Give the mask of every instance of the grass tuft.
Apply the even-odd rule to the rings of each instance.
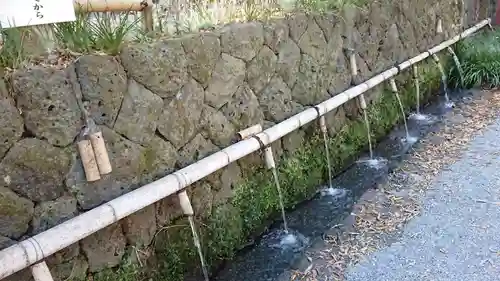
[[[458,44],[455,51],[462,66],[464,77],[464,88],[480,87],[491,88],[500,86],[500,31],[493,32],[487,31],[486,32],[464,40]],[[450,76],[450,85],[456,87],[460,86],[460,75],[457,66],[453,65],[449,70]]]

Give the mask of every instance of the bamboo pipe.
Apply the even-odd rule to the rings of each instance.
[[[248,138],[258,133],[262,132],[262,126],[259,124],[257,124],[252,126],[238,132],[237,135],[240,141]]]
[[[112,0],[108,1],[104,0],[73,0],[75,9],[80,11],[89,13],[92,12],[120,12],[139,11],[143,11],[145,8],[153,6],[153,0]]]
[[[232,145],[201,160],[191,165],[121,196],[65,222],[25,240],[0,251],[0,280],[33,264],[116,222],[121,219],[185,188],[192,183],[203,178],[235,161],[260,149],[261,145],[256,138],[249,138]],[[317,119],[318,115],[323,115],[397,74],[404,65],[410,66],[421,61],[429,56],[431,49],[399,65],[383,72],[362,83],[343,92],[317,105],[318,112],[313,108],[307,109],[256,135],[265,145],[269,144],[302,126]],[[487,19],[451,39],[443,42],[432,49],[436,50],[442,50],[462,39],[469,36],[488,24],[491,20]]]
[[[53,281],[53,278],[47,265],[45,261],[36,264],[30,267],[31,272],[33,277],[35,281]]]

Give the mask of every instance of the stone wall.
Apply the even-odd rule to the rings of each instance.
[[[36,65],[16,70],[0,84],[0,249],[38,233],[155,179],[196,161],[230,144],[237,131],[258,123],[270,126],[349,87],[351,79],[344,47],[354,47],[362,77],[367,78],[460,31],[460,1],[441,0],[430,3],[425,0],[388,0],[375,2],[362,10],[346,9],[340,16],[295,14],[284,19],[228,25],[214,31],[145,43],[126,45],[118,57],[102,55],[84,55],[68,64]],[[182,216],[176,197],[163,200],[95,234],[49,258],[48,262],[57,280],[80,277],[118,265],[125,261],[150,260],[154,237]],[[239,184],[250,179],[262,162],[257,153],[234,164],[188,189],[199,221],[211,221],[221,206],[230,205]],[[112,160],[113,172],[93,184],[86,181],[75,143],[83,124],[78,99],[82,101],[93,119],[101,128]],[[309,130],[301,130],[275,144],[275,152],[284,159],[310,140]],[[352,102],[327,117],[332,136],[359,112]],[[444,35],[436,35],[434,31],[438,17],[443,20]],[[231,247],[213,255],[218,259],[226,258],[235,249]],[[382,92],[378,89],[369,94],[369,100],[376,100]],[[20,273],[12,280],[30,280],[25,273]],[[214,248],[210,240],[203,243]],[[224,227],[224,221],[217,221]]]

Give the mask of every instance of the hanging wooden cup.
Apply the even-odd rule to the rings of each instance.
[[[89,137],[87,133],[83,132],[80,136],[79,140],[77,143],[78,149],[85,173],[86,179],[89,182],[97,181],[101,178],[93,148]]]
[[[101,175],[105,175],[110,173],[112,172],[112,168],[111,164],[102,133],[101,131],[97,131],[90,134],[90,139],[96,158],[98,167]]]
[[[104,139],[102,133],[93,120],[89,118],[87,122],[90,131],[89,136],[94,152],[96,159],[99,171],[101,175],[105,175],[112,172],[112,167],[106,147]]]

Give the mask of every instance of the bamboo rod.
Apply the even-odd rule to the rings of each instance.
[[[31,272],[33,277],[35,281],[53,281],[53,278],[47,265],[45,261],[36,264],[30,267]]]
[[[109,1],[103,0],[73,0],[75,9],[80,11],[89,13],[92,12],[119,12],[142,11],[148,7],[153,7],[153,0],[113,0]]]
[[[4,278],[31,265],[36,263],[64,248],[69,246],[125,217],[185,188],[192,183],[203,178],[237,160],[262,148],[257,138],[248,138],[230,146],[182,169],[121,196],[41,233],[0,251],[0,279]],[[309,108],[256,135],[265,146],[325,114],[399,73],[400,68],[393,67],[356,86],[349,89],[317,105],[317,109]],[[481,22],[460,34],[458,40],[452,39],[445,41],[427,52],[445,49],[459,40],[469,36],[489,23],[489,19]],[[409,60],[411,65],[419,62],[429,56],[421,54]],[[399,65],[409,64],[407,61]]]

